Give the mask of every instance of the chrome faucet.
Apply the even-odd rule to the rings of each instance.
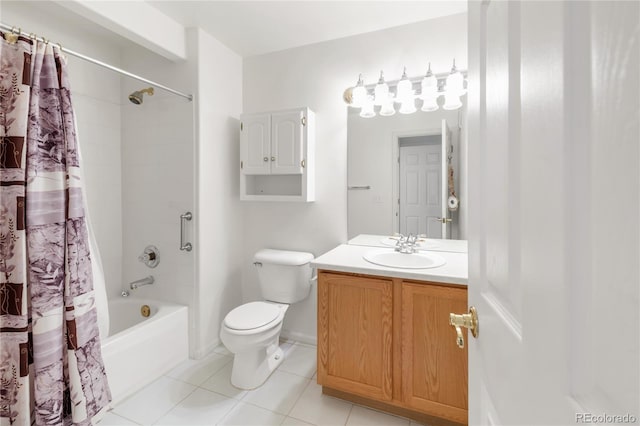
[[[154,278],[151,274],[145,278],[131,282],[130,285],[130,290],[134,290],[141,286],[150,285],[154,283]]]
[[[418,252],[416,245],[418,240],[418,236],[411,233],[407,236],[400,234],[395,247],[395,251],[405,254],[410,254]]]

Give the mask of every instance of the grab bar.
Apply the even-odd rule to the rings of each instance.
[[[187,212],[180,215],[181,222],[180,229],[180,250],[183,250],[189,252],[193,249],[191,242],[185,242],[185,237],[184,239],[185,231],[186,221],[191,221],[193,216],[191,212]]]

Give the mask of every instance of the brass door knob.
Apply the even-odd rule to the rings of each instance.
[[[476,309],[475,307],[471,306],[468,314],[458,314],[450,313],[449,324],[455,328],[456,334],[456,342],[459,348],[464,348],[464,339],[461,328],[462,327],[468,328],[470,330],[473,337],[477,338],[479,330],[479,326]]]

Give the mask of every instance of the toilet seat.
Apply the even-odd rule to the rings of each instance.
[[[231,330],[246,331],[261,328],[275,321],[281,315],[281,310],[277,305],[265,302],[250,302],[237,307],[228,313],[224,320],[224,325]]]

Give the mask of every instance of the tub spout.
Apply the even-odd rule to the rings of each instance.
[[[154,278],[151,274],[145,278],[131,282],[130,285],[130,290],[134,290],[141,286],[150,285],[154,283]]]

